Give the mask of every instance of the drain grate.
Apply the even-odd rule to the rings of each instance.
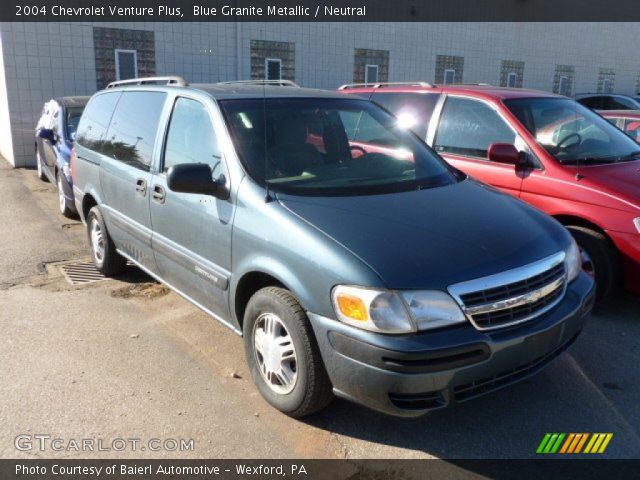
[[[84,261],[78,261],[64,264],[59,266],[60,269],[68,282],[73,285],[81,285],[101,281],[107,278],[98,271],[91,260],[86,260]]]

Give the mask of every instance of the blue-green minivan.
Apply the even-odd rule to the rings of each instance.
[[[336,395],[394,415],[413,416],[485,394],[536,373],[577,338],[593,305],[594,283],[580,268],[580,254],[570,234],[558,223],[539,211],[470,178],[450,166],[386,112],[363,99],[298,87],[290,83],[246,82],[191,86],[178,77],[118,81],[91,97],[79,124],[72,167],[76,207],[86,225],[94,263],[103,274],[116,275],[131,261],[244,338],[246,357],[255,383],[266,400],[281,411],[299,417],[321,409]]]

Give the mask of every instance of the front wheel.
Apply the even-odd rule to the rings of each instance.
[[[42,165],[42,160],[39,152],[36,148],[36,156],[37,170],[37,174],[38,178],[42,181],[48,181],[48,180],[45,173],[44,173]]]
[[[60,212],[66,217],[70,218],[74,216],[74,211],[71,207],[71,203],[66,197],[64,192],[62,176],[61,172],[57,172],[57,186]]]
[[[582,264],[583,270],[594,278],[596,285],[596,298],[598,302],[605,302],[612,299],[618,291],[620,285],[621,273],[620,264],[617,251],[609,239],[601,233],[585,227],[575,226],[566,226],[576,241],[580,249],[582,257]]]
[[[315,412],[325,407],[333,399],[332,388],[308,319],[303,309],[290,292],[279,287],[266,287],[253,295],[246,308],[243,324],[243,331],[246,357],[254,381],[263,397],[275,408],[292,417],[301,417]]]
[[[106,276],[111,276],[122,272],[126,266],[126,259],[117,253],[116,248],[112,240],[107,231],[105,223],[98,206],[94,206],[89,212],[87,216],[87,231],[94,265],[99,272]]]

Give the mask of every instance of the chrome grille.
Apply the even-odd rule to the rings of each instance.
[[[566,275],[564,267],[564,251],[532,264],[495,275],[457,284],[449,287],[449,291],[456,300],[471,323],[479,330],[488,330],[512,325],[524,322],[542,314],[557,304],[564,295],[566,287]]]

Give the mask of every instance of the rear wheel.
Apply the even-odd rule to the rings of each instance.
[[[89,212],[87,216],[87,230],[92,256],[93,262],[98,271],[107,276],[115,275],[122,272],[126,266],[126,259],[117,253],[115,246],[107,231],[104,221],[98,206],[94,206]]]
[[[60,212],[66,217],[70,218],[74,216],[74,211],[71,207],[70,202],[66,197],[64,192],[62,176],[59,171],[56,176],[57,184],[58,195],[59,205]]]
[[[612,299],[615,296],[619,289],[621,277],[621,269],[617,251],[615,247],[607,237],[599,232],[585,227],[577,226],[566,226],[574,237],[580,248],[583,263],[582,265],[585,272],[593,277],[596,283],[596,298],[598,302],[605,302]]]
[[[48,181],[48,180],[45,173],[44,173],[42,165],[42,160],[39,152],[36,148],[36,155],[37,171],[37,175],[40,180],[44,181]]]
[[[303,309],[291,293],[284,289],[276,287],[266,287],[253,295],[246,308],[243,325],[243,330],[246,355],[253,379],[264,398],[275,408],[292,417],[302,417],[324,408],[333,399],[332,388],[308,319]]]

